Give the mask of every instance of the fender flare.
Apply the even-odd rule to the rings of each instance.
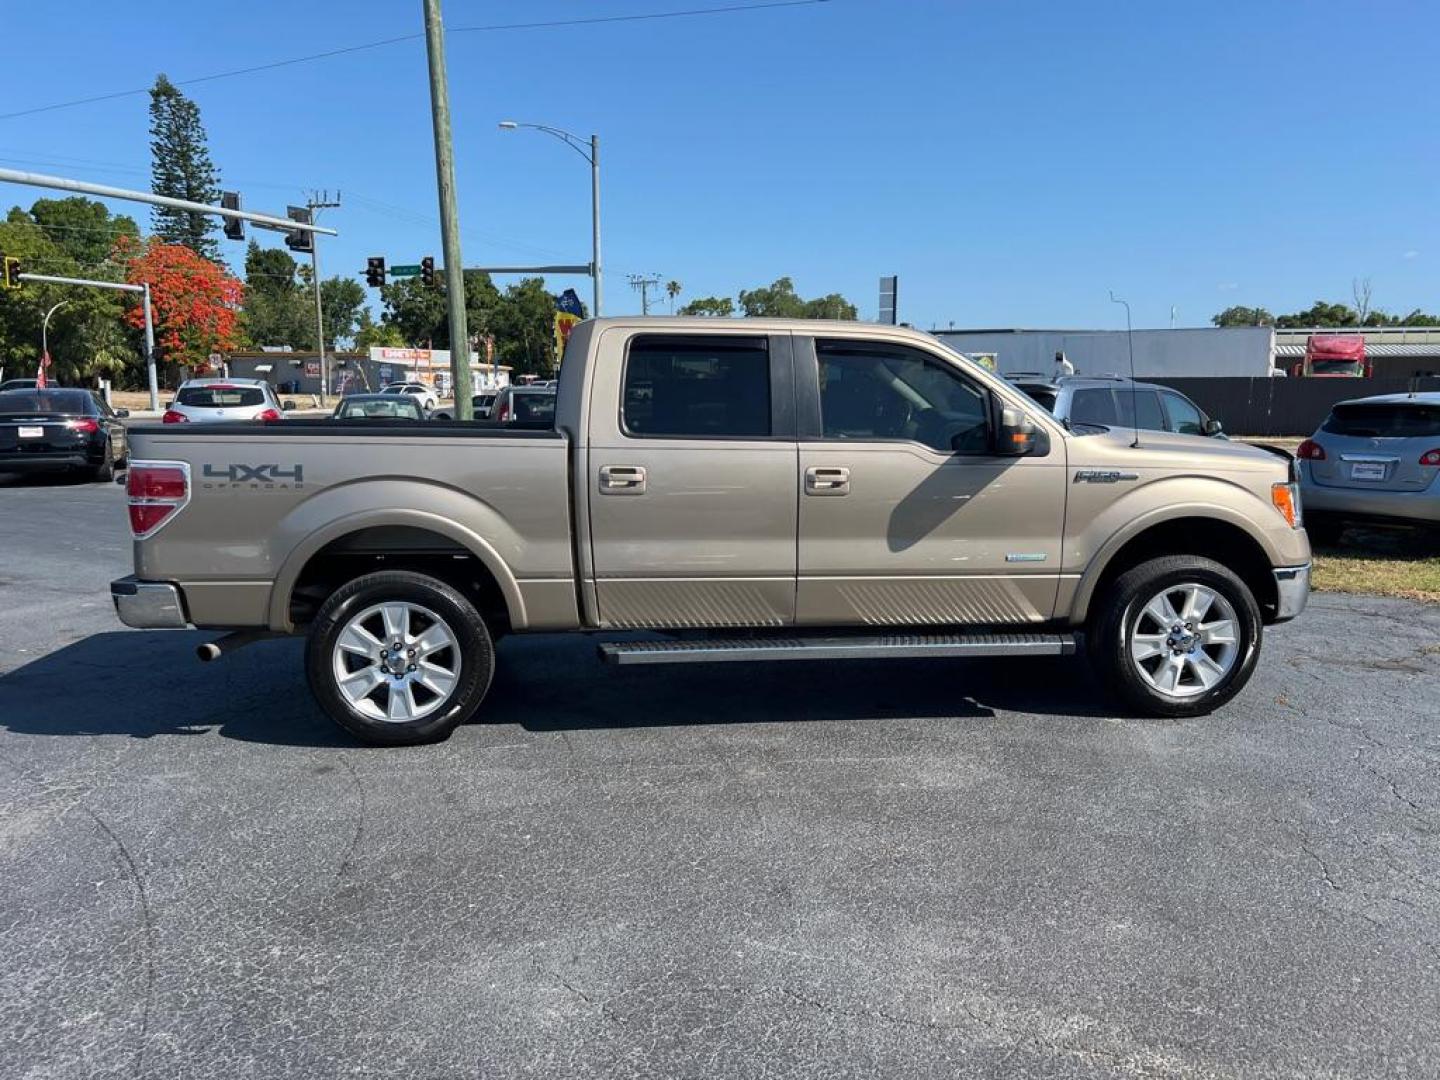
[[[1205,518],[1219,521],[1235,527],[1255,543],[1272,565],[1277,565],[1278,554],[1267,541],[1264,532],[1253,519],[1229,507],[1217,504],[1191,502],[1157,507],[1131,520],[1104,543],[1083,571],[1071,602],[1069,617],[1072,624],[1079,625],[1086,621],[1096,586],[1116,555],[1130,542],[1152,527],[1184,518]]]
[[[472,531],[442,516],[422,510],[405,508],[390,508],[362,511],[337,519],[310,534],[289,553],[274,580],[268,611],[268,625],[271,630],[288,633],[295,630],[288,613],[294,587],[303,569],[313,556],[327,545],[347,535],[378,526],[413,526],[444,536],[467,550],[478,559],[495,578],[505,600],[512,628],[524,629],[528,623],[523,596],[513,575],[501,557],[487,541]]]

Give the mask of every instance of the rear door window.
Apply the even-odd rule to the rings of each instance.
[[[1332,434],[1362,437],[1440,437],[1440,406],[1420,403],[1399,403],[1337,404],[1321,429]]]
[[[1133,391],[1120,387],[1114,393],[1120,425],[1128,427],[1138,427],[1145,430],[1166,430],[1165,418],[1162,412],[1158,395],[1155,391],[1142,389]],[[1136,418],[1138,412],[1138,423]]]
[[[177,401],[180,405],[190,407],[213,408],[255,407],[265,403],[265,392],[258,387],[214,386],[183,387],[178,393]]]
[[[1073,395],[1070,411],[1071,422],[1090,424],[1115,425],[1118,419],[1114,400],[1111,390],[1107,387],[1076,390]]]
[[[772,434],[768,340],[763,338],[698,335],[692,338],[639,336],[630,345],[623,380],[623,424],[627,435],[646,437],[765,437]],[[555,398],[548,396],[552,416]]]

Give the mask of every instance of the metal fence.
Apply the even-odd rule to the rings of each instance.
[[[1440,391],[1440,377],[1402,378],[1289,378],[1203,377],[1181,378],[1166,377],[1149,380],[1175,388],[1194,400],[1207,414],[1221,421],[1226,432],[1239,435],[1306,436],[1313,434],[1335,403],[1359,397],[1416,391]]]

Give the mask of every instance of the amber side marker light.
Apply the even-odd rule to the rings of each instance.
[[[1292,528],[1298,527],[1301,520],[1299,497],[1297,485],[1293,483],[1274,483],[1272,487],[1272,504]]]

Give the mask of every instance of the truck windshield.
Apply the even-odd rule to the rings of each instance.
[[[1312,359],[1310,364],[1312,373],[1319,375],[1341,375],[1361,377],[1364,373],[1362,364],[1358,361],[1346,359]]]

